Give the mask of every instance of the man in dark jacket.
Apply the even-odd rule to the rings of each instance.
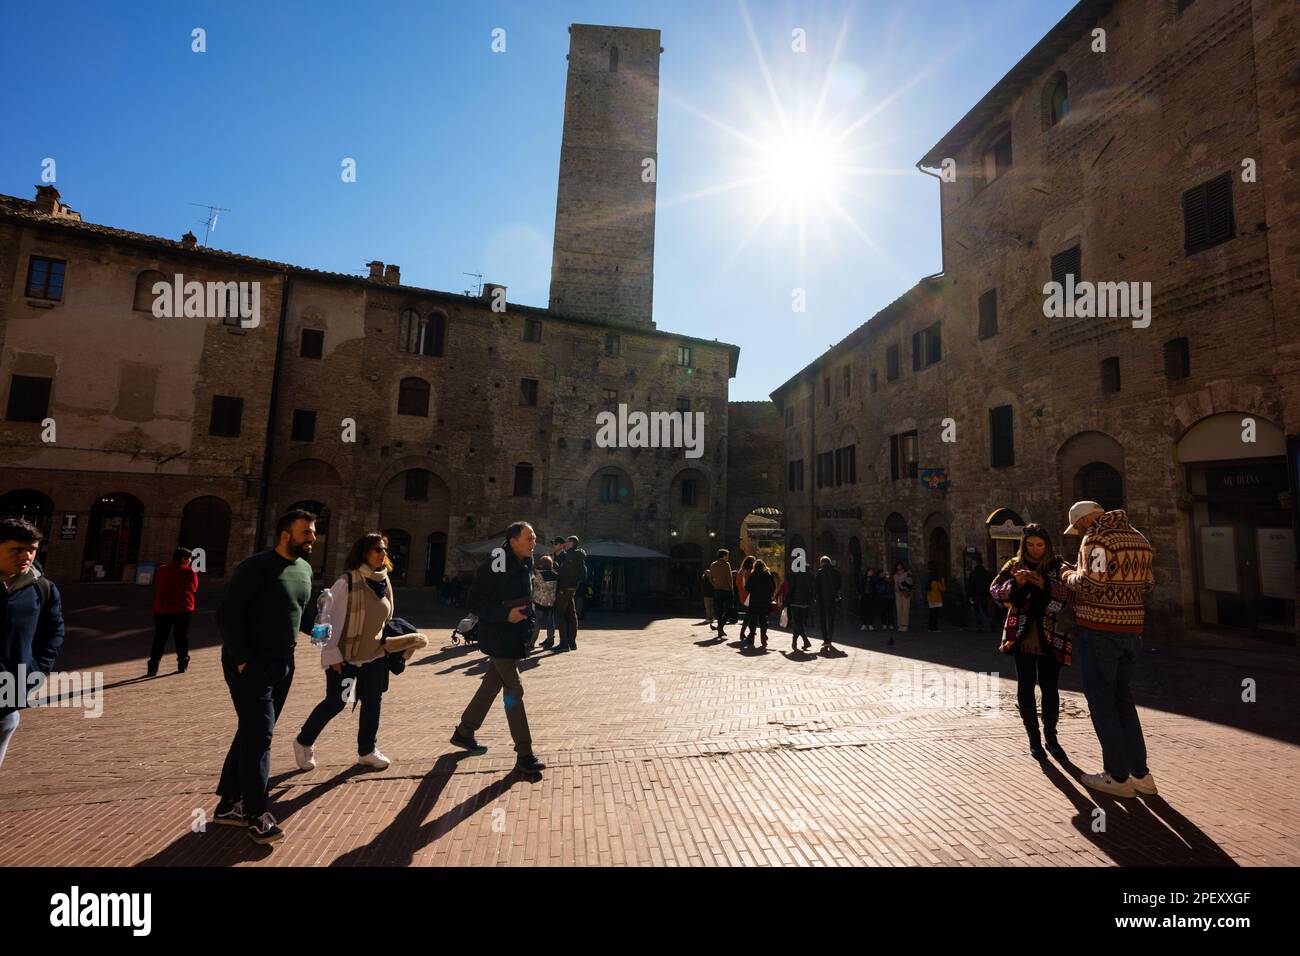
[[[20,709],[26,707],[29,693],[34,689],[32,677],[48,677],[64,639],[64,626],[59,591],[33,564],[42,536],[37,527],[24,519],[0,519],[0,585],[3,589],[3,607],[0,611],[0,766],[3,762],[10,741],[19,724]]]
[[[507,720],[517,755],[516,769],[525,773],[538,773],[546,766],[535,757],[523,700],[523,689],[517,662],[526,656],[533,625],[532,593],[533,589],[532,557],[537,538],[534,529],[525,521],[510,525],[503,547],[496,549],[478,568],[469,594],[468,608],[479,617],[479,647],[488,657],[488,665],[478,689],[465,710],[450,742],[476,755],[486,753],[474,737],[499,693],[503,692]]]
[[[216,792],[220,798],[213,820],[218,824],[244,826],[253,842],[265,845],[282,839],[284,835],[267,806],[271,745],[276,722],[283,709],[294,675],[294,651],[304,608],[311,596],[312,568],[306,559],[312,552],[315,540],[315,515],[297,508],[284,514],[276,524],[277,546],[249,557],[236,567],[215,618],[222,641],[222,669],[237,714],[237,729],[227,753]]]
[[[811,646],[806,630],[807,624],[807,613],[813,599],[814,574],[806,569],[795,571],[793,563],[787,575],[789,586],[785,601],[789,614],[789,621],[792,637],[791,651],[796,651],[799,639],[803,641],[804,650],[808,650]]]
[[[838,569],[832,566],[829,556],[820,557],[819,568],[816,574],[815,590],[819,613],[819,620],[823,638],[822,653],[831,653],[835,651],[832,642],[842,581]]]
[[[555,613],[560,635],[558,650],[576,650],[577,610],[577,593],[585,585],[587,577],[586,552],[578,546],[579,540],[575,535],[567,539],[564,560],[558,571],[556,609]]]

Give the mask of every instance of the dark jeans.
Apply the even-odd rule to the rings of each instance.
[[[1042,702],[1042,725],[1045,730],[1054,731],[1059,721],[1060,701],[1058,689],[1060,666],[1054,654],[1038,655],[1016,652],[1014,656],[1018,681],[1017,695],[1019,712],[1027,728],[1033,727],[1033,734],[1037,733],[1038,717],[1035,705],[1035,684],[1041,688]]]
[[[745,622],[742,626],[741,634],[743,639],[745,627],[749,627],[749,640],[751,644],[761,629],[761,638],[765,645],[767,641],[767,630],[770,613],[770,602],[766,607],[760,610],[751,604],[751,607],[747,608]]]
[[[819,621],[823,639],[825,643],[831,644],[836,621],[836,608],[822,605],[819,608]]]
[[[223,765],[217,793],[226,800],[243,799],[245,814],[259,816],[266,811],[270,761],[270,749],[276,721],[282,710],[293,680],[294,664],[292,659],[252,657],[241,674],[237,669],[236,664],[223,654],[222,659],[223,672],[237,714],[237,728]]]
[[[361,666],[345,663],[340,673],[330,667],[325,669],[326,688],[324,697],[311,712],[296,739],[305,746],[313,746],[327,723],[345,709],[349,690],[353,690],[353,696],[360,701],[360,716],[357,737],[358,754],[364,756],[375,751],[380,720],[383,694],[387,680],[388,668],[386,655]],[[354,681],[345,688],[344,681]]]
[[[178,663],[187,663],[189,658],[188,631],[193,612],[176,612],[174,613],[154,613],[155,635],[150,654],[149,665],[156,667],[161,659],[170,633],[174,633]]]
[[[935,631],[939,630],[940,607],[929,607],[928,630]]]
[[[510,658],[488,657],[486,670],[479,687],[463,714],[457,730],[462,736],[472,738],[484,721],[491,706],[498,694],[502,694],[508,724],[517,754],[523,756],[533,753],[532,742],[523,701],[523,687],[518,671],[518,661]]]
[[[859,600],[860,612],[862,623],[872,627],[877,616],[877,602],[874,596],[864,596]]]
[[[559,647],[576,647],[577,616],[575,603],[576,589],[562,589],[557,591],[557,597],[554,614],[559,632]]]
[[[1083,686],[1094,728],[1102,750],[1104,770],[1120,782],[1130,775],[1142,777],[1148,773],[1146,746],[1131,689],[1131,681],[1141,650],[1141,635],[1133,633],[1105,632],[1078,626],[1074,640],[1074,655],[1080,664]]]
[[[19,725],[20,719],[20,711],[16,709],[5,710],[0,717],[0,766],[2,766],[7,749],[14,733]]]
[[[719,636],[725,636],[724,629],[731,614],[732,594],[728,591],[715,591],[714,597],[715,611],[717,618]]]
[[[805,644],[809,644],[806,628],[808,607],[791,605],[788,607],[790,624],[792,636],[792,645],[795,638],[801,638]]]
[[[555,606],[545,606],[534,604],[535,611],[534,628],[531,641],[535,642],[543,626],[547,633],[545,643],[549,645],[554,642],[555,632]]]
[[[879,614],[881,628],[883,628],[895,625],[895,601],[892,592],[886,597],[877,596],[877,607]]]

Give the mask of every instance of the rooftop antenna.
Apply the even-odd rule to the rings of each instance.
[[[465,294],[472,297],[481,298],[482,294],[482,286],[483,274],[479,273],[463,272],[463,274],[477,279],[477,286],[476,290],[466,290]]]
[[[209,243],[210,233],[215,230],[217,224],[219,213],[223,211],[231,211],[230,209],[202,203],[191,202],[190,204],[208,209],[208,216],[204,223],[205,229],[203,244],[206,247]]]

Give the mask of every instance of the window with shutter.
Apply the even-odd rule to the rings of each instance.
[[[1185,254],[1190,255],[1204,250],[1233,238],[1235,231],[1232,197],[1232,178],[1229,172],[1184,192],[1182,197],[1185,233]]]
[[[891,480],[898,480],[900,476],[899,443],[899,435],[891,435],[890,442],[890,462]]]
[[[978,302],[978,336],[981,340],[997,335],[998,330],[997,317],[997,289],[991,289],[981,295]]]
[[[1001,406],[990,409],[991,457],[991,465],[996,468],[1007,467],[1014,465],[1014,451],[1011,406]]]
[[[1081,264],[1081,247],[1077,245],[1053,256],[1051,261],[1052,281],[1057,283],[1064,288],[1067,275],[1073,275],[1075,285],[1082,281]]]
[[[1190,377],[1190,356],[1188,338],[1180,337],[1165,343],[1164,348],[1165,373],[1168,380],[1172,381],[1184,379]]]
[[[886,365],[887,381],[896,381],[900,376],[900,347],[897,343],[888,347],[886,354]]]
[[[915,332],[912,337],[912,367],[914,371],[918,371],[922,366],[922,357],[925,351],[921,332]]]

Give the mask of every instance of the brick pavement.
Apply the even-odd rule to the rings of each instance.
[[[73,708],[27,711],[0,776],[0,865],[924,865],[1295,865],[1300,862],[1300,772],[1292,707],[1300,669],[1284,655],[1237,659],[1163,651],[1144,660],[1143,705],[1142,714],[1161,797],[1123,801],[1094,796],[1075,781],[1079,769],[1029,759],[1015,707],[1011,662],[989,652],[989,635],[913,632],[888,649],[879,634],[847,634],[842,657],[788,654],[788,637],[773,631],[769,652],[748,654],[716,641],[696,620],[594,615],[576,653],[540,655],[525,665],[526,703],[539,753],[550,767],[538,780],[517,777],[503,713],[496,708],[479,735],[489,755],[464,758],[446,741],[482,670],[478,652],[446,645],[453,612],[443,611],[431,643],[386,695],[379,745],[394,761],[383,773],[354,768],[356,714],[338,716],[317,742],[318,769],[304,774],[294,769],[290,741],[324,688],[316,650],[300,643],[295,681],[272,752],[273,807],[288,835],[275,849],[256,847],[235,828],[191,829],[215,804],[212,790],[234,723],[215,644],[195,649],[190,673],[143,680],[138,656],[106,664],[104,714],[92,720]],[[1062,745],[1082,770],[1097,770],[1100,757],[1074,673],[1063,684]],[[944,679],[967,681],[978,670],[998,672],[989,701],[939,700],[900,691]],[[1240,704],[1235,689],[1246,671],[1260,680],[1260,705]],[[1105,832],[1093,832],[1098,808],[1105,812]],[[89,635],[90,610],[78,617]]]

